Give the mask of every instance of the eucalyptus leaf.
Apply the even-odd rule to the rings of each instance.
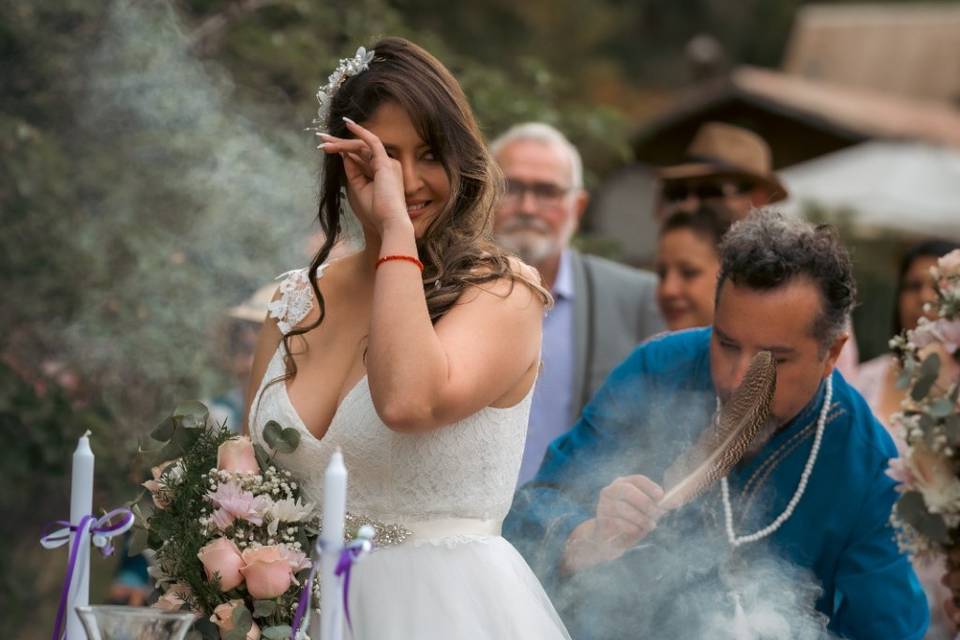
[[[938,354],[934,353],[928,356],[923,362],[920,368],[920,374],[913,387],[910,394],[912,399],[919,402],[927,396],[935,383],[940,369],[940,359]]]
[[[179,458],[186,452],[176,441],[172,440],[157,452],[155,460],[157,464]]]
[[[239,627],[236,627],[221,635],[222,640],[246,640],[246,631],[241,630]]]
[[[251,613],[245,606],[238,606],[233,611],[231,615],[231,619],[235,626],[234,631],[239,631],[242,633],[242,637],[245,637],[248,631],[252,628],[253,620]]]
[[[218,627],[206,617],[202,617],[193,623],[192,629],[199,632],[202,636],[203,640],[221,640]]]
[[[255,600],[254,602],[253,617],[263,618],[271,615],[276,611],[277,605],[276,601],[272,600]]]
[[[936,418],[944,418],[955,412],[955,404],[949,398],[940,398],[932,403],[929,408],[929,414]]]
[[[151,438],[159,442],[167,442],[173,435],[176,425],[175,419],[171,416],[163,420],[150,434]]]
[[[936,421],[934,417],[927,413],[920,413],[918,426],[921,430],[925,432],[929,432],[935,425]]]
[[[256,443],[253,446],[256,459],[259,465],[262,470],[266,470],[270,463],[270,456],[260,444]]]
[[[289,625],[276,625],[263,629],[260,635],[268,640],[284,640],[290,637],[292,629]]]
[[[283,431],[283,427],[278,423],[276,421],[270,420],[265,425],[262,432],[262,437],[265,443],[272,449],[277,450],[277,444],[281,439],[281,435]]]
[[[200,437],[201,433],[198,429],[185,427],[184,428],[176,429],[171,440],[173,442],[177,444],[183,452],[190,451]]]
[[[177,406],[174,412],[174,416],[180,423],[184,427],[188,429],[199,429],[206,426],[209,414],[209,411],[205,405],[198,401],[187,401]]]
[[[941,544],[947,544],[951,541],[946,524],[941,515],[929,512],[922,495],[916,491],[911,491],[903,494],[896,504],[896,510],[899,517],[911,526],[919,533],[925,537]]]
[[[957,447],[956,446],[960,445],[960,414],[954,414],[954,415],[947,417],[944,422],[944,430],[951,446]]]
[[[294,452],[300,444],[300,434],[296,429],[290,428],[284,428],[280,435],[280,441],[275,449],[280,453],[288,454]]]

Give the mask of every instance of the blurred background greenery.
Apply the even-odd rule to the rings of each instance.
[[[66,516],[70,453],[79,435],[90,427],[97,460],[97,506],[106,508],[134,498],[144,469],[136,453],[140,438],[181,398],[212,396],[228,385],[219,333],[224,311],[276,274],[305,262],[313,226],[318,161],[305,128],[316,109],[314,93],[340,58],[383,35],[402,35],[419,43],[443,60],[461,81],[488,137],[517,122],[534,119],[555,123],[581,148],[591,188],[632,160],[631,135],[693,79],[686,46],[698,34],[709,34],[722,45],[723,65],[779,66],[799,0],[596,0],[490,0],[462,3],[433,0],[150,0],[0,0],[0,291],[0,356],[0,452],[3,552],[0,556],[0,612],[9,636],[30,639],[48,635],[65,554],[39,551],[37,540],[42,523]],[[902,236],[880,234],[865,240],[851,233],[864,295],[857,328],[865,357],[884,349],[892,300],[892,271]],[[100,601],[113,561],[95,559],[93,599]],[[580,240],[587,249],[618,256],[617,243],[588,235]]]

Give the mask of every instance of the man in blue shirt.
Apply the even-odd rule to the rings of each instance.
[[[722,246],[714,327],[666,335],[642,345],[608,377],[572,430],[552,443],[537,477],[518,494],[504,531],[542,578],[576,638],[698,638],[727,617],[753,638],[764,623],[769,634],[800,637],[823,616],[830,632],[849,638],[920,639],[930,618],[924,596],[907,559],[898,550],[888,518],[896,496],[894,482],[883,473],[896,448],[864,402],[833,367],[847,337],[844,327],[856,295],[850,260],[833,231],[769,212],[756,212],[730,229]],[[658,504],[664,490],[656,483],[666,468],[709,425],[711,414],[739,385],[754,354],[769,350],[777,361],[777,385],[769,420],[755,446],[723,481],[686,507],[667,514]],[[783,624],[778,632],[770,632],[771,617]],[[750,622],[751,610],[769,613]]]

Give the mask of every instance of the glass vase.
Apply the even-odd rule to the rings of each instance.
[[[87,635],[88,640],[183,640],[194,618],[190,612],[172,613],[150,608],[117,606],[83,606],[76,609]]]

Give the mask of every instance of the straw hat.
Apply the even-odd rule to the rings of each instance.
[[[268,306],[277,288],[277,283],[272,283],[261,287],[254,292],[251,296],[238,305],[230,308],[227,312],[227,316],[233,319],[248,321],[257,323],[261,323],[265,320],[268,310]]]
[[[687,149],[687,156],[691,162],[660,168],[656,175],[662,182],[685,181],[707,178],[730,178],[751,181],[767,190],[770,204],[785,199],[788,194],[786,188],[775,175],[772,168],[772,155],[769,145],[758,135],[752,131],[721,122],[707,122],[700,127]]]

